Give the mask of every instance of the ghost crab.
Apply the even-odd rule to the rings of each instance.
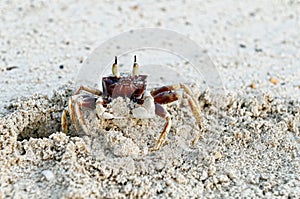
[[[102,78],[102,85],[103,91],[93,88],[82,86],[69,98],[69,111],[65,109],[62,114],[62,118],[61,120],[63,132],[67,133],[67,113],[69,113],[71,120],[74,125],[76,130],[81,126],[85,132],[88,132],[85,119],[82,113],[82,108],[87,108],[92,110],[96,110],[96,116],[108,119],[114,118],[114,116],[106,113],[106,106],[114,100],[119,97],[129,98],[134,105],[134,106],[131,110],[132,117],[140,119],[145,118],[150,118],[157,115],[165,119],[166,123],[153,149],[151,150],[157,150],[161,148],[172,125],[171,117],[163,105],[179,100],[181,96],[175,91],[183,90],[183,97],[187,99],[193,114],[197,121],[200,131],[202,130],[202,119],[200,113],[200,108],[196,100],[188,86],[180,83],[151,89],[150,91],[146,90],[147,82],[147,75],[139,75],[138,72],[139,66],[136,61],[136,56],[134,56],[134,60],[133,69],[131,74],[125,73],[120,74],[117,62],[117,57],[115,57],[115,61],[112,67],[112,75],[108,76]],[[192,144],[195,145],[200,137],[200,133],[193,139]],[[83,91],[90,94],[83,94],[82,91]]]

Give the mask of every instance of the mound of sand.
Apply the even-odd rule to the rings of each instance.
[[[283,197],[288,198],[299,197],[300,177],[299,137],[300,105],[299,101],[273,97],[269,94],[252,95],[227,93],[219,107],[212,103],[210,92],[199,93],[198,98],[202,108],[202,113],[205,129],[200,140],[196,146],[191,146],[190,142],[198,131],[197,126],[190,110],[185,101],[166,107],[172,116],[173,126],[165,144],[161,150],[154,152],[148,151],[157,138],[165,121],[158,117],[143,120],[127,119],[121,119],[100,120],[95,123],[97,131],[92,136],[77,134],[71,124],[68,136],[60,131],[60,116],[72,91],[72,85],[68,84],[56,90],[52,96],[37,95],[17,100],[6,107],[6,115],[0,119],[0,171],[1,181],[0,198],[17,197],[33,198],[39,197],[48,198],[81,198],[104,197],[114,198],[119,197],[179,197],[183,198],[199,196],[213,198],[236,197]]]

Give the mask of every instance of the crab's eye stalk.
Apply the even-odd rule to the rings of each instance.
[[[136,56],[135,54],[134,59],[133,69],[132,72],[133,76],[139,75],[138,74],[139,65],[138,65],[136,60]]]
[[[113,65],[112,66],[112,74],[116,77],[120,77],[119,68],[117,64],[117,56],[115,56],[115,61]]]

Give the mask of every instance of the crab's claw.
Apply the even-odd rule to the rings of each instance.
[[[151,118],[155,116],[155,106],[154,99],[150,94],[149,92],[145,92],[144,97],[144,103],[140,106],[132,110],[132,113],[135,118],[141,118],[139,119],[147,118]]]

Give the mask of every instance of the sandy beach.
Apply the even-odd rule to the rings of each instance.
[[[70,0],[61,3],[39,0],[35,1],[0,1],[0,189],[0,198],[300,198],[300,35],[300,3],[296,1],[249,1],[237,2],[232,0],[191,2],[185,1],[147,1],[140,3],[129,1],[89,1],[81,2]],[[217,95],[201,80],[211,77],[204,73],[201,77],[190,69],[187,61],[166,53],[157,51],[137,53],[142,71],[159,64],[169,68],[159,71],[152,71],[153,76],[162,75],[156,79],[168,81],[171,75],[167,73],[170,68],[178,73],[180,78],[191,80],[190,86],[201,112],[203,128],[200,131],[186,96],[176,102],[165,106],[172,120],[170,132],[160,150],[151,151],[165,124],[164,119],[157,116],[145,119],[137,119],[130,116],[129,102],[118,98],[109,105],[113,114],[120,114],[125,117],[109,119],[93,117],[87,125],[92,133],[77,131],[69,119],[68,134],[61,132],[61,114],[68,105],[68,101],[78,87],[78,77],[82,76],[87,59],[102,43],[115,36],[133,29],[150,27],[176,31],[197,43],[210,59],[219,78],[208,80],[222,83],[222,96]],[[132,64],[133,52],[120,58],[121,70]],[[190,144],[197,135],[201,135],[196,145]],[[100,78],[91,77],[101,87]]]

